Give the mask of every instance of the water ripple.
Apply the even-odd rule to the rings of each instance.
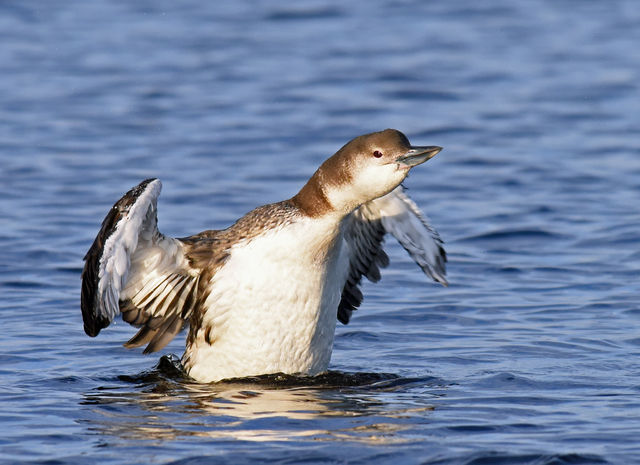
[[[638,459],[640,345],[638,308],[640,155],[637,110],[639,10],[633,1],[591,2],[399,2],[223,3],[161,0],[37,2],[0,2],[0,283],[2,326],[0,341],[1,463],[16,463],[220,463],[387,463],[490,464],[635,463]],[[379,284],[363,283],[365,299],[348,326],[338,326],[330,373],[314,378],[277,375],[206,385],[193,384],[172,362],[153,369],[156,360],[120,346],[134,331],[119,320],[92,340],[84,334],[78,305],[82,259],[106,212],[121,194],[145,177],[160,176],[165,186],[158,205],[160,230],[175,237],[227,226],[255,206],[292,196],[323,160],[356,134],[397,126],[416,144],[443,145],[444,151],[405,181],[411,196],[428,214],[447,244],[449,288],[431,284],[392,238],[386,240],[391,262]],[[180,335],[166,350],[181,354],[185,338]]]

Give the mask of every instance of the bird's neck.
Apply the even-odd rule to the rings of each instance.
[[[320,170],[318,170],[309,180],[295,196],[291,199],[298,208],[305,214],[311,217],[320,217],[336,211],[327,196],[322,182]]]
[[[311,217],[335,217],[337,221],[340,221],[358,206],[356,202],[344,202],[341,196],[335,195],[340,186],[335,186],[328,182],[321,166],[303,187],[291,200],[302,212]]]

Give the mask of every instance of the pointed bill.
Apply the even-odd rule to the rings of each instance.
[[[443,147],[435,146],[412,146],[409,151],[396,159],[396,162],[411,168],[425,162],[433,157],[441,151]]]

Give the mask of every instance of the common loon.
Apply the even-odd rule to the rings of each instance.
[[[181,239],[164,236],[157,228],[157,199],[162,188],[159,179],[147,179],[126,193],[108,213],[97,236],[86,255],[82,279],[81,304],[85,332],[93,338],[121,312],[123,320],[141,329],[124,346],[130,348],[146,345],[144,354],[160,350],[187,325],[189,329],[182,364],[191,378],[203,382],[278,372],[314,375],[327,370],[332,352],[336,319],[346,324],[364,297],[358,287],[363,276],[376,283],[380,278],[380,270],[390,262],[382,247],[385,234],[391,232],[427,275],[445,286],[445,253],[441,239],[400,185],[412,168],[434,157],[442,148],[434,146],[412,147],[404,133],[389,129],[354,138],[324,162],[293,198],[254,209],[227,229],[206,231]]]

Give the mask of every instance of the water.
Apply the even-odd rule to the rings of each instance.
[[[638,111],[640,72],[640,8],[635,1],[433,2],[405,1],[291,2],[47,1],[20,0],[0,3],[0,394],[0,462],[140,464],[263,463],[595,464],[640,462],[640,310],[638,299],[640,260],[640,115]],[[430,284],[393,240],[387,241],[392,263],[379,285],[365,285],[365,302],[348,326],[338,328],[330,374],[316,380],[273,377],[201,386],[181,377],[162,353],[146,357],[120,346],[134,331],[120,321],[93,340],[83,334],[79,305],[81,261],[110,205],[144,177],[159,176],[165,185],[159,206],[160,230],[176,237],[225,226],[253,207],[292,196],[322,160],[355,135],[388,127],[400,128],[415,143],[445,146],[443,153],[415,171],[406,184],[448,244],[450,288]],[[162,352],[181,354],[183,337]]]

